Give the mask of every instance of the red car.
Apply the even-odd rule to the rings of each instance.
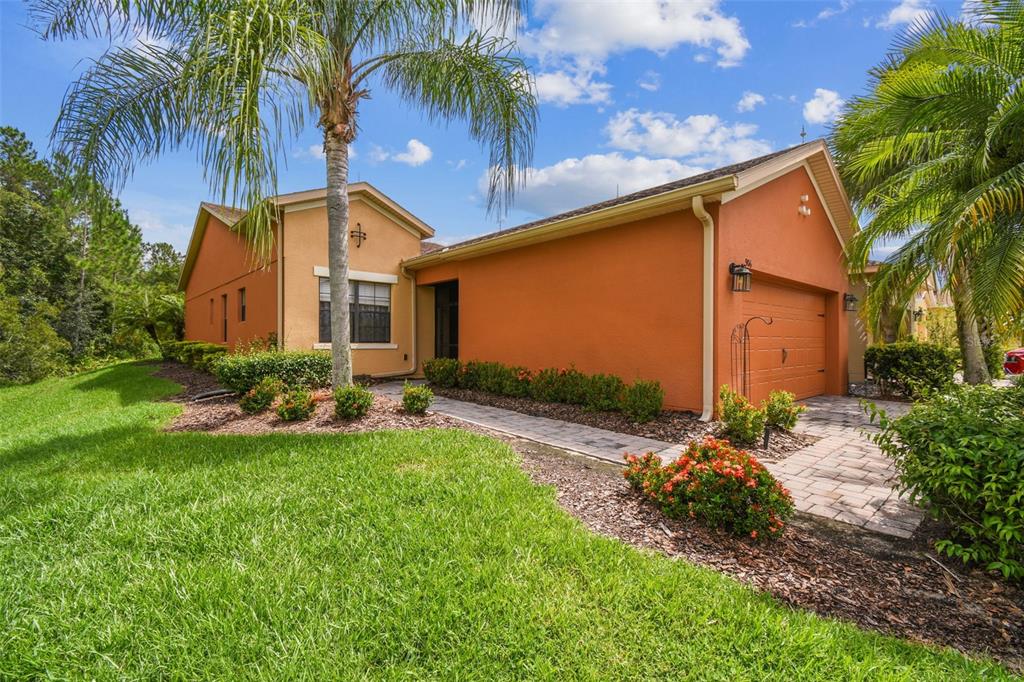
[[[1004,368],[1006,373],[1014,375],[1020,375],[1024,374],[1024,348],[1018,348],[1018,349],[1007,352],[1004,364]]]

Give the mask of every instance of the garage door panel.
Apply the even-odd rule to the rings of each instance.
[[[800,399],[824,393],[826,382],[824,370],[826,358],[825,321],[825,296],[817,292],[761,281],[755,278],[750,292],[745,293],[743,310],[745,318],[756,316],[772,318],[773,322],[770,326],[754,320],[748,327],[750,336],[749,351],[749,380],[751,400],[758,401],[766,397],[771,390],[781,389],[791,391]]]

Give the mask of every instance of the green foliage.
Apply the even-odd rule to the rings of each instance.
[[[425,413],[433,401],[434,396],[432,391],[426,386],[418,386],[406,383],[403,389],[403,394],[402,398],[403,408],[407,413],[420,415]]]
[[[0,282],[0,384],[19,384],[37,381],[60,370],[69,344],[59,337],[51,325],[54,314],[52,307],[42,301],[25,312],[16,297],[5,295],[3,284]]]
[[[589,377],[586,383],[584,403],[586,409],[593,411],[619,411],[622,406],[622,401],[625,391],[625,384],[621,379],[615,376],[606,374],[597,374]]]
[[[727,442],[709,437],[700,443],[692,442],[676,461],[661,467],[661,458],[651,453],[641,457],[626,455],[627,468],[624,475],[633,488],[658,504],[668,516],[696,518],[713,527],[725,529],[734,534],[759,539],[773,539],[781,535],[786,521],[794,511],[792,499],[778,481],[749,453],[734,448]]]
[[[559,370],[552,368],[548,368],[538,371],[532,378],[530,389],[530,397],[534,400],[542,402],[560,402],[561,394],[559,389],[560,383]]]
[[[624,390],[622,398],[622,411],[635,422],[642,423],[650,421],[658,416],[662,410],[664,398],[664,392],[659,382],[638,380]]]
[[[349,420],[363,417],[368,413],[373,403],[373,393],[366,388],[358,385],[350,385],[336,388],[333,394],[335,405],[335,416],[339,419]]]
[[[757,444],[764,434],[768,418],[765,410],[756,407],[743,395],[733,391],[728,385],[723,385],[720,390],[718,407],[720,418],[723,423],[726,435],[734,442],[740,445],[749,446]]]
[[[264,411],[270,407],[276,398],[285,388],[283,382],[273,377],[265,377],[245,393],[239,402],[240,409],[248,413],[253,414]]]
[[[198,341],[166,341],[162,346],[162,354],[165,359],[172,359],[192,367],[201,371],[212,372],[216,363],[228,353],[228,349],[222,345]],[[253,386],[249,385],[245,390]],[[243,389],[237,392],[245,392]]]
[[[452,358],[434,358],[423,361],[423,367],[424,375],[428,382],[441,388],[454,388],[457,384],[459,379],[460,365],[459,360]]]
[[[994,343],[989,345],[984,346],[983,351],[986,365],[988,369],[990,376],[995,379],[1002,378],[1005,373],[1003,365],[1005,360],[1005,351],[997,344]]]
[[[1024,579],[1024,384],[1008,389],[998,389],[987,386],[957,386],[916,405],[904,416],[894,419],[882,416],[881,431],[874,440],[892,460],[898,473],[901,487],[916,501],[951,527],[951,535],[937,543],[937,550],[1018,580]]]
[[[878,383],[884,394],[917,399],[931,393],[949,388],[953,383],[959,357],[955,350],[928,343],[911,342],[871,345],[865,350],[864,359],[867,372]]]
[[[284,393],[276,409],[277,416],[283,421],[302,421],[310,418],[314,412],[316,404],[312,394],[305,388],[291,388]]]
[[[762,402],[761,409],[766,413],[766,427],[787,430],[792,430],[796,425],[800,414],[806,411],[806,407],[795,403],[795,395],[787,391],[776,390],[770,392],[769,397]]]
[[[925,342],[948,348],[957,348],[959,343],[957,335],[955,314],[952,307],[941,308],[937,307],[926,310],[923,319],[923,325],[926,335]]]
[[[239,393],[245,393],[264,377],[273,377],[279,379],[288,387],[300,387],[312,389],[325,387],[330,384],[332,364],[330,355],[325,352],[311,351],[263,351],[249,354],[227,354],[213,363],[213,371],[223,387]]]

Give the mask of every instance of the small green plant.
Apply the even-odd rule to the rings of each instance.
[[[767,399],[762,401],[761,408],[766,414],[766,427],[784,430],[792,430],[796,425],[800,414],[806,411],[806,407],[795,403],[795,395],[789,391],[772,390]]]
[[[557,401],[568,404],[585,405],[589,386],[589,377],[573,367],[558,369],[557,384]]]
[[[709,437],[700,443],[691,442],[687,450],[675,461],[662,467],[660,458],[652,453],[642,456],[626,455],[627,469],[623,474],[632,487],[659,505],[668,516],[697,518],[713,527],[723,528],[734,534],[755,539],[775,538],[781,535],[786,521],[795,509],[788,491],[749,453],[732,447],[728,442]]]
[[[958,353],[952,349],[928,343],[910,342],[871,345],[864,352],[865,367],[868,373],[878,384],[885,394],[915,399],[924,398],[931,394],[944,391],[953,385],[959,359]]]
[[[335,416],[339,419],[349,420],[363,417],[368,413],[373,403],[373,393],[363,386],[353,385],[336,388],[333,395],[335,405]]]
[[[624,390],[622,401],[622,411],[635,422],[642,423],[650,421],[658,416],[662,409],[664,398],[664,392],[659,382],[638,380]]]
[[[755,445],[764,434],[767,418],[765,411],[756,407],[744,396],[734,391],[727,385],[723,385],[720,390],[719,399],[719,411],[725,432],[731,441],[739,445],[748,446]]]
[[[313,396],[307,389],[295,388],[287,391],[283,396],[276,410],[278,417],[283,421],[298,421],[305,420],[311,417],[315,410],[315,402]]]
[[[418,386],[406,383],[403,389],[403,394],[402,398],[403,408],[407,413],[420,415],[424,414],[432,403],[434,396],[432,391],[426,386]]]
[[[625,384],[620,378],[613,375],[603,374],[590,375],[587,381],[584,404],[587,409],[593,411],[616,411],[621,409],[623,396],[625,392]]]
[[[559,384],[559,370],[552,368],[547,368],[539,371],[533,376],[530,384],[529,395],[534,400],[542,402],[558,402],[560,397],[558,392]]]
[[[271,377],[265,377],[240,398],[239,405],[242,410],[250,414],[255,414],[268,409],[276,398],[284,389],[284,384],[278,379]]]
[[[424,375],[428,382],[435,386],[442,388],[455,388],[458,382],[461,367],[461,363],[457,359],[449,358],[434,358],[423,361],[423,367]]]

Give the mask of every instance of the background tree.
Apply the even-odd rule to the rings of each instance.
[[[219,200],[248,209],[238,228],[261,257],[269,255],[276,209],[268,200],[277,193],[277,164],[286,138],[296,136],[311,115],[322,132],[326,160],[333,378],[335,385],[351,383],[348,298],[348,147],[357,136],[359,107],[375,87],[386,87],[433,120],[466,122],[469,135],[490,150],[489,206],[505,207],[532,155],[536,108],[532,79],[510,40],[474,30],[471,19],[515,27],[524,9],[517,0],[430,0],[343,2],[324,0],[111,0],[102,4],[77,0],[38,0],[33,7],[44,38],[69,38],[100,35],[115,38],[141,32],[160,40],[128,47],[114,46],[70,87],[54,132],[58,148],[69,157],[82,160],[86,172],[114,186],[126,180],[136,164],[178,147],[195,148]]]
[[[979,321],[998,319],[1019,308],[1024,280],[1024,232],[1021,218],[1024,213],[1024,94],[1020,87],[1024,73],[1024,2],[1016,0],[981,4],[970,24],[940,17],[914,26],[898,41],[891,55],[872,71],[869,93],[851,101],[835,129],[833,143],[842,176],[858,207],[871,217],[850,247],[853,266],[863,266],[873,246],[880,240],[900,240],[904,242],[874,277],[867,301],[869,312],[901,300],[906,302],[926,276],[937,271],[952,295],[966,382],[979,383],[988,380]]]

